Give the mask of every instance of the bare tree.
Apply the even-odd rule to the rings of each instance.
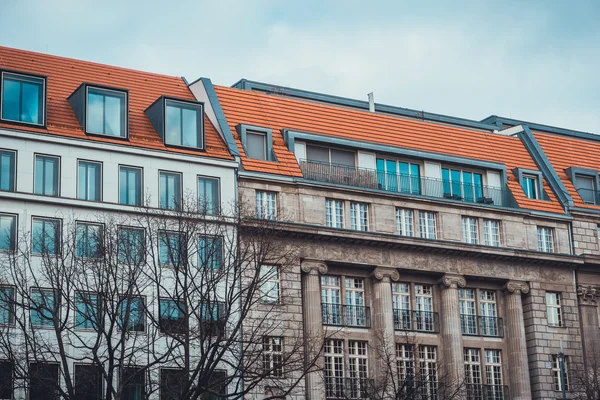
[[[571,398],[583,400],[600,400],[600,349],[597,342],[593,342],[590,347],[586,349],[584,356],[585,360],[585,367],[574,370],[568,370],[569,364],[565,365],[565,378]]]

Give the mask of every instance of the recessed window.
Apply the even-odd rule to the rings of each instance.
[[[61,231],[60,220],[55,219],[37,218],[32,218],[32,252],[36,254],[45,255],[56,255],[60,253],[60,247]]]
[[[545,227],[537,227],[538,245],[538,251],[551,253],[554,252],[553,245],[553,232],[554,232],[553,228]]]
[[[471,217],[466,217],[462,216],[462,222],[463,242],[471,244],[478,244],[478,227],[477,218]]]
[[[522,186],[525,193],[528,198],[533,199],[539,199],[540,197],[538,191],[538,177],[534,175],[523,174],[522,179]]]
[[[199,104],[180,102],[181,101],[165,100],[166,113],[165,136],[165,143],[171,145],[195,148],[203,148],[202,125],[202,108]]]
[[[339,228],[344,228],[344,202],[340,200],[326,199],[326,226],[330,227]]]
[[[127,109],[126,93],[118,91],[91,87],[87,87],[86,132],[96,134],[120,137],[125,138],[127,135]]]
[[[98,327],[99,307],[100,304],[99,299],[99,295],[96,293],[88,293],[80,292],[75,294],[75,328],[82,329],[95,329]]]
[[[546,292],[547,319],[549,326],[563,326],[561,307],[561,298],[560,293],[554,292]]]
[[[260,269],[260,298],[261,302],[270,303],[279,303],[280,295],[280,283],[279,270],[277,266],[262,265]]]
[[[13,370],[14,367],[12,361],[0,361],[0,399],[13,399],[14,382]]]
[[[436,213],[432,212],[424,211],[419,211],[420,236],[421,238],[432,239],[436,239]]]
[[[263,336],[263,372],[266,376],[279,377],[283,377],[283,337],[267,336]]]
[[[60,309],[57,302],[58,300],[54,291],[47,289],[35,289],[31,291],[30,302],[30,317],[32,326],[43,327],[52,327],[54,324],[55,313],[58,313]]]
[[[145,332],[145,305],[143,297],[131,297],[129,298],[122,298],[119,310],[119,328],[123,330],[130,331]]]
[[[414,212],[410,209],[404,209],[396,208],[396,231],[398,235],[405,236],[413,236],[413,228],[414,224],[413,219]]]
[[[146,371],[147,370],[129,367],[123,368],[123,371],[120,380],[122,386],[121,399],[124,400],[144,400],[148,398],[148,394],[146,391]]]
[[[216,270],[221,268],[223,256],[223,238],[221,237],[200,236],[198,244],[198,266],[201,268],[206,268]]]
[[[185,393],[185,389],[189,379],[188,374],[184,369],[170,369],[160,369],[160,400],[177,400]]]
[[[59,196],[59,174],[60,160],[58,157],[42,155],[35,155],[35,178],[34,193],[36,194],[48,196]]]
[[[389,191],[416,194],[421,194],[420,169],[420,165],[415,163],[379,158],[377,158],[376,163],[377,168],[378,188]]]
[[[485,245],[497,247],[500,246],[500,221],[487,219],[484,219],[484,241]]]
[[[14,324],[15,320],[15,288],[11,286],[0,286],[0,325],[10,325]]]
[[[369,231],[368,208],[368,204],[364,203],[351,202],[350,205],[351,229],[362,231]]]
[[[0,251],[14,251],[16,248],[17,220],[17,216],[9,214],[0,214]]]
[[[160,319],[160,330],[164,333],[184,333],[187,329],[187,322],[185,310],[185,303],[182,301],[178,301],[171,299],[159,299]]]
[[[16,169],[16,152],[8,150],[0,150],[0,191],[15,191]]]
[[[55,393],[59,393],[59,365],[52,363],[31,363],[29,367],[29,399],[44,400],[54,400],[59,397]]]
[[[101,400],[103,396],[102,390],[103,388],[103,383],[102,369],[97,365],[92,365],[74,364],[75,382],[75,398],[83,400]]]
[[[159,247],[159,265],[178,267],[185,265],[186,250],[185,235],[179,233],[162,231],[158,233]]]
[[[102,163],[97,162],[78,160],[77,198],[82,200],[95,201],[101,201],[102,197]]]
[[[450,168],[442,168],[443,197],[456,200],[463,200],[472,202],[475,201],[479,202],[483,197],[483,178],[481,173],[477,173],[465,170]]]
[[[30,124],[39,125],[44,125],[45,109],[45,79],[42,78],[4,72],[2,74],[2,87],[1,118],[4,120]]]
[[[575,183],[576,189],[584,202],[588,204],[598,204],[598,195],[596,187],[596,178],[592,176],[585,175],[579,174],[575,174]]]
[[[121,204],[139,206],[142,204],[142,168],[120,166],[119,183],[120,188],[119,191],[119,203]]]
[[[80,258],[98,258],[102,255],[103,245],[103,226],[100,224],[77,222],[76,225],[76,255]]]
[[[247,157],[262,160],[266,160],[267,156],[267,138],[265,133],[247,131],[246,136],[246,149]]]
[[[220,197],[219,180],[218,178],[204,177],[198,177],[198,206],[199,212],[211,215],[219,214],[220,210]]]
[[[136,264],[143,262],[145,257],[145,234],[144,229],[138,228],[119,228],[118,232],[117,255],[119,262],[123,263]]]
[[[160,194],[159,207],[163,209],[175,210],[181,208],[182,204],[182,190],[181,179],[182,177],[180,173],[167,172],[161,171],[159,174],[159,188]]]
[[[274,220],[277,218],[276,197],[276,193],[274,192],[256,191],[256,214],[257,218],[262,219],[270,219]]]

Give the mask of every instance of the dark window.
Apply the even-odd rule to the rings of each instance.
[[[160,311],[160,328],[162,333],[185,333],[187,329],[187,320],[185,310],[185,305],[183,301],[178,301],[171,299],[160,299],[159,305]]]
[[[0,288],[0,325],[12,325],[15,321],[15,291],[14,287],[4,286]]]
[[[597,197],[595,177],[577,174],[575,180],[576,188],[582,199],[585,203],[592,204],[597,204]]]
[[[43,78],[39,78],[8,73],[2,73],[2,100],[1,107],[2,109],[1,118],[5,120],[40,125],[44,125],[45,99],[45,82]]]
[[[59,398],[59,392],[58,388],[59,382],[59,367],[57,364],[37,363],[32,363],[30,366],[30,375],[29,400],[54,400]]]
[[[134,297],[132,298],[124,298],[121,300],[119,317],[119,327],[124,330],[130,331],[145,332],[145,308],[144,299],[140,297]]]
[[[7,400],[13,399],[13,364],[8,361],[0,361],[0,399]]]
[[[87,94],[87,109],[86,118],[87,124],[86,131],[89,133],[113,136],[122,137],[126,137],[127,133],[126,127],[127,123],[126,97],[126,93],[110,90],[89,87]]]
[[[210,237],[202,236],[199,238],[198,253],[198,263],[200,268],[207,268],[215,270],[220,269],[222,263],[223,251],[223,239],[220,237]]]
[[[159,183],[160,198],[159,205],[161,209],[178,209],[182,206],[181,201],[182,194],[181,187],[181,174],[177,173],[160,172]]]
[[[247,157],[255,159],[266,160],[267,158],[267,136],[265,133],[253,132],[248,131],[246,134],[246,147]]]
[[[165,144],[187,147],[198,148],[203,148],[202,127],[202,107],[197,104],[180,102],[178,101],[166,100],[166,114],[165,137]]]
[[[100,258],[103,246],[103,226],[99,224],[77,222],[76,227],[76,256],[82,258]]]
[[[102,196],[101,195],[102,191],[101,184],[101,176],[102,164],[97,162],[83,161],[78,161],[78,172],[77,195],[78,199],[93,201],[101,201]]]
[[[203,400],[220,400],[225,399],[225,395],[227,394],[227,387],[228,379],[226,371],[216,370],[208,376],[201,378],[200,383],[201,387],[204,389],[201,398]]]
[[[351,151],[312,145],[307,145],[306,149],[307,159],[311,161],[315,161],[324,163],[328,163],[336,165],[355,166],[355,152]]]
[[[142,202],[142,169],[139,168],[120,166],[120,174],[119,179],[120,183],[119,198],[119,203],[122,204],[139,206]]]
[[[96,329],[98,325],[99,315],[100,299],[98,293],[75,293],[75,327],[81,329]]]
[[[0,214],[0,251],[11,251],[15,250],[16,246],[16,241],[17,217],[14,215]]]
[[[32,252],[38,254],[44,254],[55,255],[60,253],[60,221],[52,219],[33,218],[32,223]]]
[[[225,303],[221,302],[214,302],[212,303],[204,303],[201,305],[200,328],[203,333],[208,336],[217,336],[223,334],[225,329]]]
[[[103,387],[102,382],[102,372],[100,367],[96,365],[75,365],[75,396],[76,400],[102,400],[102,391]]]
[[[161,385],[160,390],[160,400],[179,400],[186,392],[186,386],[188,382],[188,375],[184,370],[174,369],[160,369],[160,376]]]
[[[120,228],[118,232],[118,258],[119,262],[128,263],[140,263],[144,261],[145,256],[144,252],[145,250],[145,234],[143,229],[137,228]]]
[[[0,191],[15,191],[15,181],[16,175],[15,166],[16,152],[12,151],[4,150],[0,150]]]
[[[159,264],[176,267],[185,266],[186,252],[186,248],[185,235],[172,232],[159,232],[158,236],[159,246]]]
[[[121,400],[144,400],[148,398],[146,391],[145,382],[145,371],[139,369],[133,368],[124,368],[121,378],[123,385],[123,389],[121,397]]]
[[[59,196],[59,163],[60,161],[58,157],[37,155],[35,157],[35,178],[34,193],[37,194],[49,196]]]
[[[198,177],[198,194],[199,212],[214,215],[219,213],[219,204],[220,200],[219,195],[219,178]]]

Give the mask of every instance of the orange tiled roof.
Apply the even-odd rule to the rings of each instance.
[[[537,132],[533,134],[555,170],[572,197],[576,207],[600,210],[600,206],[588,204],[584,203],[565,171],[570,167],[576,167],[600,170],[600,142],[557,135]]]
[[[510,171],[515,167],[537,170],[537,167],[519,138],[477,131],[346,108],[225,87],[216,86],[215,89],[229,125],[242,155],[242,163],[245,170],[300,177],[301,171],[293,153],[288,150],[280,131],[284,128],[338,137],[437,153],[471,158],[504,164],[508,172],[508,186],[516,199],[520,207],[533,210],[560,213],[564,211],[545,180],[544,187],[551,201],[531,200],[526,197],[516,177]],[[246,158],[238,135],[235,128],[240,123],[270,128],[273,130],[273,149],[278,161],[274,162]]]
[[[39,128],[0,123],[0,127],[74,137],[97,141],[122,144],[126,143],[136,147],[228,159],[232,158],[219,134],[205,115],[206,152],[171,148],[166,147],[144,112],[153,102],[163,95],[192,100],[195,99],[181,78],[138,71],[117,67],[4,47],[0,47],[0,69],[5,69],[47,76],[47,128]],[[86,135],[82,129],[67,98],[84,82],[120,88],[129,89],[129,141]]]

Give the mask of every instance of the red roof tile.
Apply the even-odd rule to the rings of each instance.
[[[153,102],[163,95],[184,99],[196,100],[181,78],[138,71],[117,67],[4,47],[0,47],[0,69],[4,69],[47,76],[47,128],[39,128],[0,123],[1,128],[15,129],[88,139],[96,141],[122,144],[126,143],[136,147],[227,159],[232,159],[223,140],[205,115],[206,152],[166,147],[144,112]],[[129,89],[129,141],[86,135],[82,129],[67,98],[84,82],[120,88]]]

